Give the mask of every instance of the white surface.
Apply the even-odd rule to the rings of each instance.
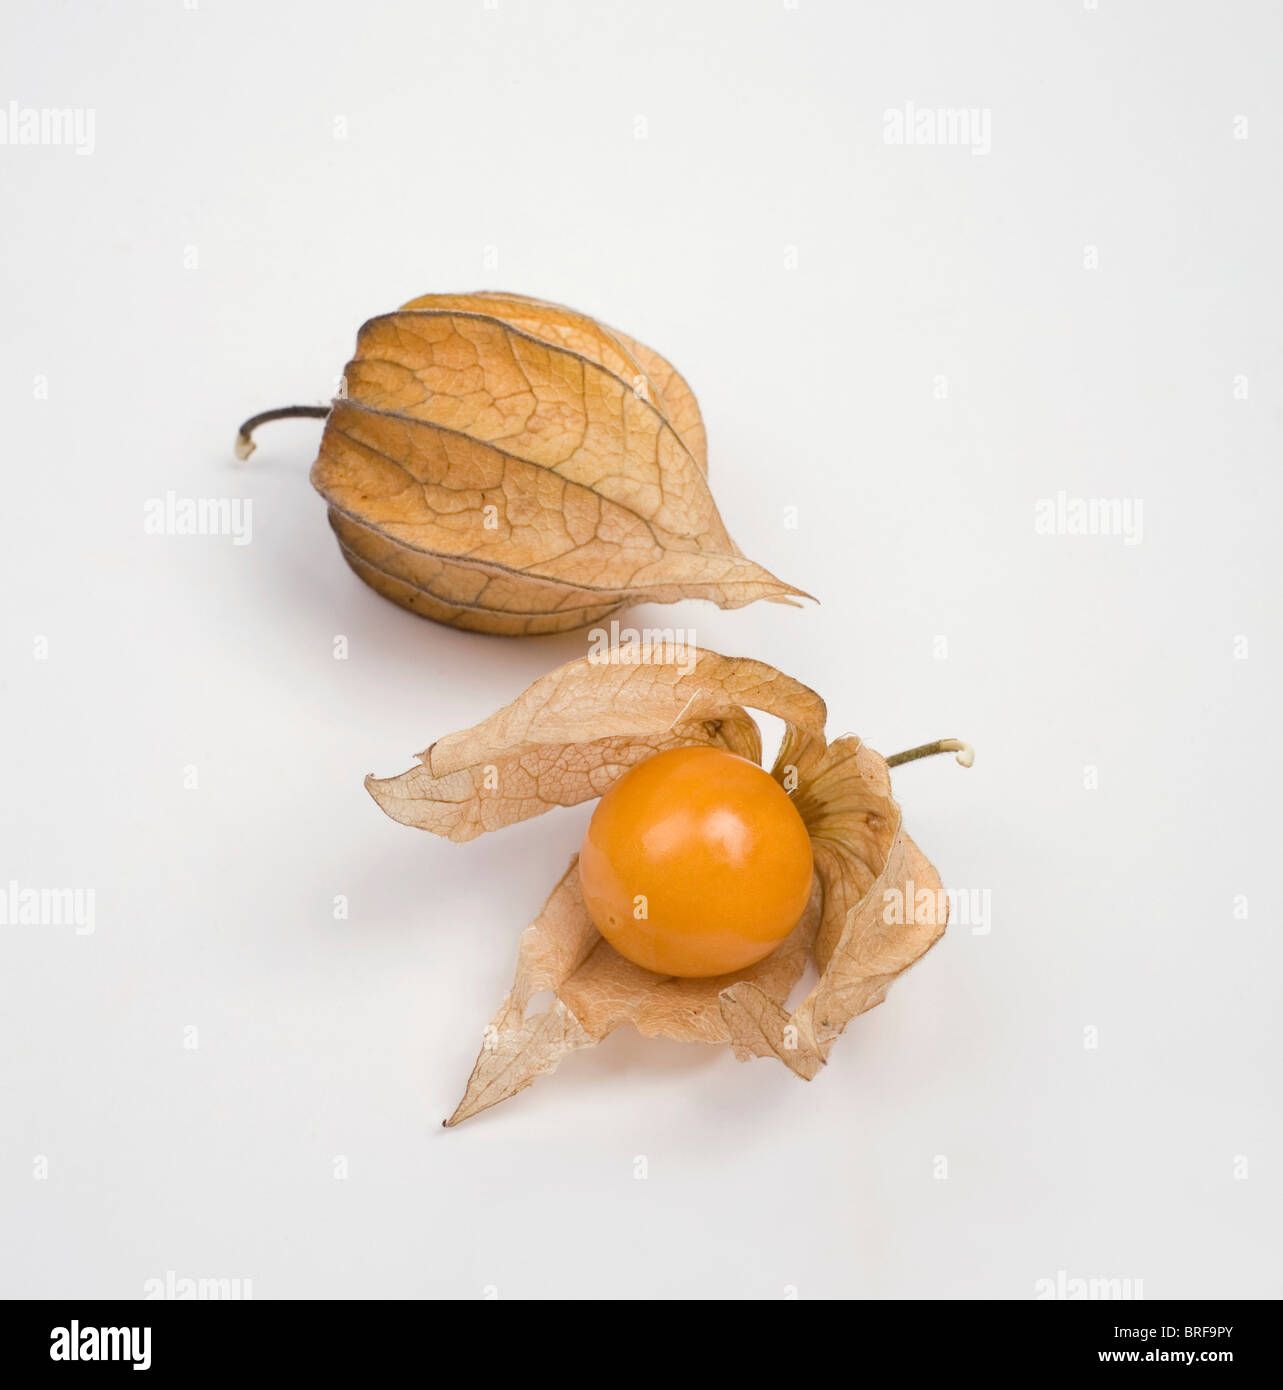
[[[1280,433],[1280,16],[1270,4],[780,4],[451,4],[172,4],[14,8],[0,62],[0,101],[95,109],[95,150],[0,146],[3,181],[3,883],[94,888],[97,928],[0,927],[0,1293],[138,1296],[149,1277],[250,1278],[255,1295],[826,1297],[1032,1296],[1043,1277],[1141,1278],[1145,1295],[1278,1295],[1280,946],[1277,920]],[[441,1130],[512,971],[516,938],[578,843],[586,807],[459,848],[393,824],[360,786],[584,649],[582,636],[516,642],[460,634],[407,615],[363,587],[343,564],[307,477],[320,425],[276,424],[241,470],[230,456],[235,425],[253,410],[328,397],[363,319],[420,292],[487,286],[545,296],[597,314],[670,354],[696,385],[711,431],[714,489],[745,553],[824,600],[820,608],[646,608],[638,619],[693,625],[705,646],[769,659],[827,696],[832,725],[889,752],[941,734],[968,737],[979,751],[970,773],[942,758],[895,774],[909,825],[951,886],[992,891],[992,931],[955,930],[876,1010],[853,1024],[811,1086],[773,1065],[622,1032],[515,1100],[451,1132]],[[253,542],[143,534],[143,504],[166,493],[253,499]],[[1034,534],[1034,505],[1059,493],[1143,499],[1143,541]],[[884,144],[884,112],[906,105],[988,109],[991,152]]]

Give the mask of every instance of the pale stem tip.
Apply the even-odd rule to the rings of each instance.
[[[923,758],[946,752],[955,752],[957,763],[964,767],[970,767],[974,764],[975,755],[973,747],[964,741],[956,739],[942,739],[903,751],[886,759],[887,767],[894,767]]]
[[[251,438],[254,430],[262,424],[281,419],[310,418],[326,418],[330,412],[330,406],[289,406],[263,412],[245,421],[239,429],[234,447],[237,460],[245,461],[254,450],[255,446]]]
[[[969,768],[973,765],[975,758],[974,748],[966,742],[958,740],[946,740],[943,746],[946,750],[956,752],[956,761],[960,766]]]

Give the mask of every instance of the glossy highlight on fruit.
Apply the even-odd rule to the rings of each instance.
[[[640,966],[664,975],[703,978],[740,970],[765,957],[787,937],[803,914],[810,896],[813,862],[808,830],[783,787],[757,764],[717,748],[693,745],[660,752],[629,770],[601,797],[579,852],[579,875],[585,905],[596,927],[617,951]]]

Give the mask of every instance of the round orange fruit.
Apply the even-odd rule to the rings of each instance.
[[[662,752],[633,767],[607,790],[594,812],[580,851],[579,874],[585,903],[596,928],[625,958],[660,974],[687,977],[714,976],[742,969],[767,956],[790,934],[804,912],[811,890],[813,863],[809,833],[786,791],[762,767],[734,754],[706,746],[688,746]]]

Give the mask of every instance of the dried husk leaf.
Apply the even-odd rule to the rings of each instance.
[[[334,402],[312,472],[345,557],[361,578],[393,601],[435,620],[478,631],[519,635],[562,631],[594,623],[627,604],[703,598],[729,609],[760,599],[786,602],[804,595],[743,556],[728,534],[706,485],[706,435],[695,396],[677,370],[653,350],[573,310],[518,295],[427,295],[363,325],[345,374],[346,396]]]
[[[464,1096],[447,1124],[453,1125],[512,1096],[555,1067],[569,1052],[596,1044],[622,1022],[631,1022],[643,1034],[689,1041],[722,1042],[732,1040],[719,1005],[719,991],[753,980],[767,997],[785,998],[804,970],[819,911],[818,885],[800,925],[773,954],[747,971],[707,980],[658,976],[623,958],[601,937],[590,921],[582,900],[575,857],[537,918],[521,935],[514,986],[491,1021]],[[526,1010],[533,996],[548,989],[556,993],[551,1007],[527,1019]]]
[[[707,472],[707,440],[700,410],[692,389],[675,367],[659,354],[616,329],[609,328],[594,319],[563,306],[514,293],[476,292],[470,294],[421,296],[401,306],[404,310],[435,309],[497,314],[514,327],[592,359],[632,384],[633,388],[646,391],[673,424],[703,472]]]
[[[394,778],[365,780],[372,796],[393,819],[460,842],[544,812],[600,796],[627,768],[666,747],[707,742],[760,762],[760,734],[745,706],[765,710],[814,735],[821,734],[826,716],[823,701],[806,687],[761,662],[729,659],[707,650],[697,651],[689,669],[659,662],[664,654],[652,642],[578,659],[538,679],[511,704],[470,729],[447,736],[419,755],[420,765]]]
[[[398,777],[366,780],[373,797],[395,819],[458,841],[602,794],[628,767],[664,748],[686,743],[711,743],[760,761],[760,738],[750,708],[782,718],[786,730],[772,774],[788,788],[811,836],[816,871],[810,905],[793,933],[770,956],[741,972],[708,979],[662,977],[623,958],[599,935],[584,908],[575,859],[521,939],[514,984],[491,1023],[453,1125],[519,1092],[574,1050],[595,1044],[624,1022],[646,1035],[732,1045],[737,1057],[775,1057],[804,1079],[816,1075],[849,1020],[882,1001],[891,982],[941,937],[947,913],[938,875],[903,829],[884,759],[853,736],[825,743],[825,705],[816,693],[765,663],[700,650],[687,671],[671,662],[672,650],[647,642],[579,659],[539,679],[512,703],[469,729],[447,736],[419,755],[421,764]],[[817,983],[795,1010],[785,1004],[810,959],[817,966]],[[548,989],[555,995],[550,1008],[526,1018],[530,999]]]

